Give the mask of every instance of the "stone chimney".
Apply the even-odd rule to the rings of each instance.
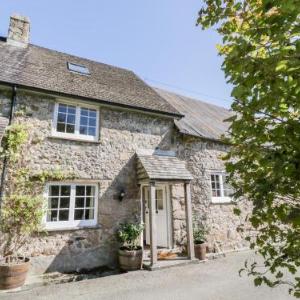
[[[10,18],[10,23],[8,33],[7,42],[8,44],[20,47],[26,48],[28,45],[30,38],[30,21],[28,17],[24,17],[19,15],[12,15]]]

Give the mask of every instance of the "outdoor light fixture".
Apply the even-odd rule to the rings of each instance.
[[[119,201],[122,202],[125,196],[125,191],[122,189],[120,192],[119,197]]]

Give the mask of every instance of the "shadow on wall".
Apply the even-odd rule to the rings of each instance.
[[[44,237],[39,238],[39,247],[44,248],[37,256],[32,258],[32,273],[37,274],[52,272],[56,271],[63,272],[78,271],[82,269],[90,269],[104,265],[112,267],[116,265],[117,261],[117,252],[119,245],[115,234],[119,224],[125,221],[133,221],[140,220],[140,193],[136,178],[136,156],[132,155],[115,178],[111,181],[107,180],[100,181],[100,187],[98,205],[98,222],[99,224],[97,228],[82,229],[74,231],[60,231],[50,232]],[[120,192],[124,190],[126,194],[121,202],[120,200]]]

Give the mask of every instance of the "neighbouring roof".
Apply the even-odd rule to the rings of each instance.
[[[201,101],[167,91],[156,88],[155,89],[158,93],[181,113],[184,117],[179,120],[175,120],[175,123],[180,132],[184,134],[206,138],[214,140],[219,140],[222,134],[225,134],[229,127],[229,123],[223,121],[234,114],[228,110],[224,108]]]
[[[3,136],[6,128],[8,124],[9,121],[8,118],[0,116],[0,143],[1,141]]]
[[[147,111],[157,112],[171,115],[180,116],[176,109],[172,106],[143,81],[131,71],[85,59],[30,44],[27,48],[23,48],[9,45],[4,38],[0,38],[0,82],[38,89],[43,91],[54,92],[68,96],[75,96],[122,106],[135,108]],[[86,67],[91,75],[82,75],[75,72],[71,72],[68,68],[68,63]]]
[[[138,165],[138,176],[140,180],[144,179],[155,180],[192,180],[193,178],[190,172],[186,169],[185,162],[180,160],[175,157],[166,156],[150,155],[138,155],[139,164]]]

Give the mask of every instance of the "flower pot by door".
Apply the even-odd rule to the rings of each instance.
[[[199,259],[200,260],[205,260],[206,258],[206,252],[207,244],[205,243],[201,243],[203,244],[195,244],[194,247],[195,253],[195,257]]]
[[[119,249],[119,263],[120,267],[122,270],[127,271],[139,270],[142,268],[143,254],[143,249],[133,250]]]
[[[25,261],[21,261],[18,263],[13,263],[9,265],[0,265],[0,290],[7,290],[17,288],[22,286],[25,282],[28,271],[29,270],[30,262],[29,258],[25,258]]]

